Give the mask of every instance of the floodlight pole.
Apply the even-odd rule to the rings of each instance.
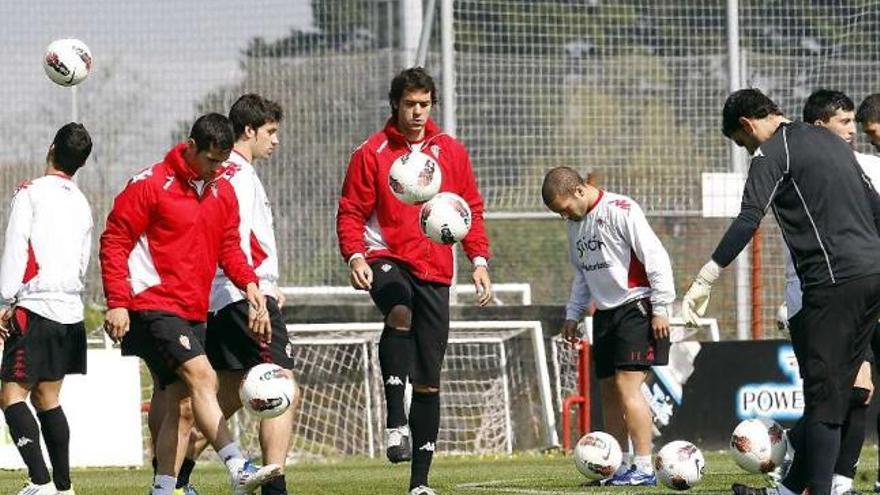
[[[426,66],[428,48],[430,44],[430,39],[433,28],[434,17],[434,13],[436,9],[436,0],[427,0],[425,8],[424,17],[415,62],[415,66],[424,67]]]
[[[399,26],[402,68],[408,68],[414,66],[416,61],[419,40],[422,35],[423,28],[422,9],[422,0],[403,0],[400,2],[399,15]]]
[[[736,321],[737,339],[744,340],[750,338],[751,313],[750,309],[751,297],[750,291],[751,285],[751,273],[749,251],[743,250],[735,261]],[[731,93],[742,88],[743,84],[741,69],[741,59],[738,12],[738,0],[727,0],[726,5],[728,63],[729,77],[729,89]],[[743,149],[731,141],[730,150],[731,169],[735,172],[744,176],[747,172],[747,158]]]
[[[78,122],[78,107],[77,94],[78,90],[77,86],[71,86],[71,122]]]

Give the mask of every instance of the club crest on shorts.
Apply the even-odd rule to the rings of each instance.
[[[386,273],[392,269],[392,267],[390,264],[386,263],[387,264],[383,264],[380,268],[383,272],[387,272]]]
[[[292,347],[291,343],[288,342],[285,348],[285,351],[288,358],[292,358]]]
[[[190,341],[188,337],[184,335],[179,336],[179,341],[181,345],[182,346],[187,350],[191,350],[191,345]]]

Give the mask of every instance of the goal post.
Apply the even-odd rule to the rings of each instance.
[[[451,321],[449,342],[441,376],[441,397],[442,417],[438,440],[444,453],[510,453],[517,448],[551,447],[559,444],[542,322],[527,320]],[[378,359],[378,344],[383,326],[381,322],[367,323],[342,322],[313,324],[287,324],[295,360],[294,371],[303,395],[291,452],[293,457],[326,457],[342,455],[362,455],[373,457],[384,448],[384,395]],[[257,439],[248,437],[248,432],[255,429],[254,418],[240,414],[243,447],[249,451],[258,448]]]
[[[350,286],[287,286],[278,288],[285,296],[297,301],[324,303],[337,302],[341,299],[355,303],[370,303],[370,297],[368,292],[355,289]],[[494,303],[498,305],[532,305],[532,289],[530,283],[493,283],[492,287]],[[476,288],[471,284],[463,284],[459,283],[450,288],[450,304],[460,304],[476,294]]]

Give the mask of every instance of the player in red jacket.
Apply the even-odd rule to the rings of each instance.
[[[437,95],[433,80],[422,67],[403,70],[392,81],[389,95],[391,115],[384,128],[370,137],[351,156],[338,207],[337,228],[341,254],[349,265],[352,287],[369,291],[377,307],[383,312],[385,325],[379,344],[379,356],[385,391],[387,415],[385,441],[390,462],[411,461],[410,495],[431,495],[435,493],[428,485],[428,475],[439,428],[440,407],[439,403],[440,373],[449,334],[449,289],[453,274],[452,246],[433,243],[419,229],[419,207],[406,204],[395,197],[388,186],[389,170],[394,161],[411,150],[419,150],[433,157],[441,167],[443,180],[440,190],[458,193],[469,205],[473,215],[471,231],[463,241],[464,250],[474,266],[473,276],[479,304],[486,305],[493,298],[488,270],[489,244],[483,225],[483,201],[478,189],[468,154],[460,142],[440,129],[429,117]],[[413,385],[412,402],[408,419],[404,411],[404,393],[407,380]]]
[[[265,299],[257,285],[258,279],[240,247],[238,205],[233,189],[227,181],[220,180],[219,167],[229,157],[234,138],[228,119],[220,114],[209,114],[196,119],[189,140],[174,147],[161,162],[137,174],[116,198],[101,239],[100,261],[108,309],[104,326],[111,337],[122,342],[123,355],[138,355],[146,362],[164,395],[167,406],[156,443],[158,467],[152,490],[153,495],[171,495],[194,421],[230,470],[233,495],[250,493],[264,482],[282,474],[281,466],[269,465],[261,468],[247,462],[229,432],[217,399],[217,377],[204,352],[205,327],[211,286],[218,264],[238,288],[245,290],[252,309],[249,318],[255,338],[270,339]]]

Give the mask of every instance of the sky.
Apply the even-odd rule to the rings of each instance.
[[[52,133],[71,116],[71,90],[51,84],[43,72],[41,60],[46,47],[53,39],[68,37],[79,38],[89,46],[94,60],[93,74],[78,88],[79,118],[87,127],[96,120],[123,119],[139,123],[133,132],[140,133],[140,142],[127,159],[149,163],[160,157],[171,133],[177,123],[193,116],[193,104],[210,91],[234,83],[240,79],[239,54],[251,38],[258,36],[271,40],[284,36],[293,29],[313,30],[313,19],[309,0],[143,0],[35,0],[30,2],[2,0],[0,6],[0,53],[6,69],[0,77],[0,132],[7,143],[11,137],[17,142],[0,149],[0,164],[13,160],[42,159]]]

